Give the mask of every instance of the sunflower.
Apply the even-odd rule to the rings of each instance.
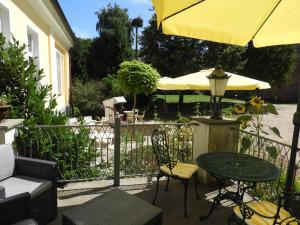
[[[264,103],[264,101],[260,98],[262,97],[255,96],[251,98],[250,103],[253,107],[260,108]]]
[[[245,107],[243,105],[239,104],[238,104],[234,106],[234,109],[235,113],[240,114],[246,113],[245,112]]]
[[[248,121],[241,121],[240,127],[242,128],[240,129],[244,129],[243,130],[247,128],[248,126]]]

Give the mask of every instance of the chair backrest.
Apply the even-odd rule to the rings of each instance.
[[[12,146],[7,144],[1,144],[0,147],[0,181],[5,179],[13,175],[15,166],[15,158]]]
[[[284,196],[284,207],[292,216],[297,218],[299,222],[300,216],[300,193],[286,193]]]
[[[166,131],[157,129],[154,129],[152,134],[151,137],[152,146],[157,162],[159,166],[164,164],[168,165],[172,162],[171,161],[169,153],[169,148],[168,144]]]

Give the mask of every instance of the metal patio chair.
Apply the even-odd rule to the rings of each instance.
[[[267,201],[254,201],[247,203],[240,202],[237,206],[234,207],[234,213],[229,217],[228,222],[229,225],[233,222],[240,225],[262,225],[260,224],[269,225],[300,225],[300,193],[288,193],[279,197],[277,205],[271,202]]]
[[[195,186],[196,196],[199,200],[199,197],[197,185],[198,184],[197,177],[198,166],[193,164],[183,163],[171,160],[168,143],[167,134],[164,130],[155,129],[151,136],[151,140],[153,149],[159,168],[159,172],[157,176],[156,192],[153,201],[154,205],[158,194],[159,184],[159,179],[164,176],[168,177],[167,178],[167,182],[165,190],[168,191],[169,180],[170,176],[172,178],[179,179],[183,183],[184,187],[184,213],[185,217],[188,217],[187,208],[187,192],[189,184],[190,179],[194,176],[195,182]]]

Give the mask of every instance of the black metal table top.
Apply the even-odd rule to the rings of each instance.
[[[213,175],[230,179],[238,181],[259,182],[263,182],[270,181],[274,180],[279,177],[280,173],[279,169],[274,165],[269,162],[259,158],[252,156],[243,154],[224,152],[214,152],[212,153],[208,153],[202,154],[197,157],[197,163],[200,167],[208,172]]]

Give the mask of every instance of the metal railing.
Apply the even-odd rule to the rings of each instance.
[[[186,123],[182,124],[176,123],[156,123],[150,124],[146,123],[124,124],[117,120],[114,124],[106,125],[55,125],[49,126],[43,125],[31,127],[29,126],[21,126],[17,128],[17,133],[15,141],[15,147],[19,155],[23,156],[56,161],[58,163],[59,181],[63,182],[88,180],[95,179],[114,179],[114,184],[118,186],[120,177],[131,176],[150,176],[157,170],[156,160],[152,152],[152,146],[150,138],[154,129],[163,127],[167,132],[170,142],[170,146],[172,149],[174,160],[192,161],[194,127],[190,124]]]
[[[280,170],[281,175],[279,179],[273,182],[266,183],[262,183],[258,184],[256,189],[253,194],[257,197],[263,199],[276,200],[279,193],[281,193],[284,189],[287,167],[289,162],[289,158],[291,149],[291,145],[286,144],[275,140],[270,139],[266,137],[259,136],[250,132],[243,130],[239,130],[239,152],[242,153],[252,155],[263,159],[270,162],[278,167]],[[300,150],[297,153],[297,160],[296,164],[295,171],[294,187],[296,188],[297,184],[297,179],[300,175],[299,167],[300,159]]]

